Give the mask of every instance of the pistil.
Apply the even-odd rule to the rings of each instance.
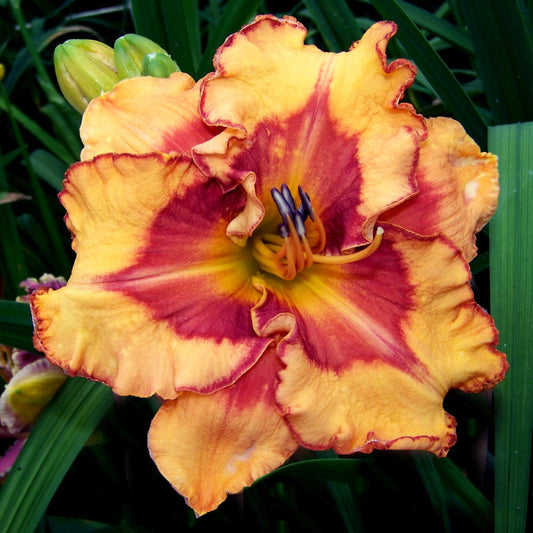
[[[319,217],[314,211],[308,194],[299,185],[298,190],[301,204],[296,208],[296,203],[287,185],[283,184],[280,190],[273,188],[271,193],[282,219],[278,227],[278,234],[268,233],[255,235],[252,239],[252,253],[263,271],[271,273],[283,279],[288,280],[294,279],[297,273],[317,263],[334,265],[359,261],[369,256],[379,248],[383,234],[383,229],[378,227],[373,241],[361,249],[349,254],[337,255],[320,255],[326,244],[326,235],[324,227]],[[312,243],[308,238],[305,222],[314,229]]]

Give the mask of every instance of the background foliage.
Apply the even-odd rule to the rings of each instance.
[[[70,378],[42,416],[0,492],[0,532],[43,532],[212,531],[216,528],[238,528],[244,531],[376,531],[408,526],[411,531],[526,531],[533,404],[528,386],[533,381],[531,332],[533,243],[527,219],[533,208],[532,126],[522,122],[533,121],[533,11],[529,0],[368,1],[308,0],[285,2],[250,0],[62,1],[0,0],[0,62],[5,66],[0,101],[0,343],[31,349],[31,322],[27,306],[14,302],[20,280],[46,272],[68,276],[73,259],[68,232],[62,223],[63,211],[56,198],[66,168],[78,159],[81,146],[78,134],[80,116],[67,105],[54,82],[51,57],[55,46],[68,38],[95,38],[111,45],[118,36],[134,31],[150,37],[168,50],[183,70],[198,78],[210,70],[213,53],[225,38],[259,13],[293,14],[309,28],[308,42],[330,51],[346,50],[376,19],[394,19],[400,27],[388,50],[390,58],[408,57],[419,67],[419,76],[405,97],[425,116],[446,115],[459,119],[481,146],[499,154],[502,185],[500,209],[489,228],[477,238],[481,254],[472,263],[476,296],[482,306],[493,309],[512,368],[505,382],[493,394],[467,395],[451,391],[444,407],[458,419],[458,442],[445,460],[424,453],[380,452],[340,459],[330,452],[304,452],[239,495],[233,496],[216,511],[198,520],[156,470],[146,450],[146,431],[157,406],[157,401],[113,397],[105,386]],[[0,454],[8,447],[0,442]]]

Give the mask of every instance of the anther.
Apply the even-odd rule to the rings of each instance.
[[[298,187],[298,192],[301,200],[301,204],[298,210],[301,213],[304,220],[309,216],[312,221],[316,220],[315,219],[309,195],[304,191],[300,185]]]
[[[281,216],[282,220],[277,229],[277,234],[271,233],[265,233],[254,235],[252,252],[253,256],[258,262],[262,270],[273,274],[285,280],[292,280],[298,272],[310,267],[315,263],[338,265],[359,261],[368,257],[378,249],[384,236],[382,227],[377,227],[373,240],[367,245],[355,249],[352,253],[336,255],[320,255],[326,245],[326,235],[324,226],[319,217],[313,210],[309,196],[299,185],[298,190],[300,201],[298,208],[287,184],[283,184],[279,190],[275,188],[271,189],[271,194]]]
[[[296,207],[293,196],[292,195],[288,186],[284,183],[281,187],[281,193],[283,197],[289,206],[290,206],[292,213],[296,212]]]
[[[292,217],[292,211],[291,207],[287,202],[281,192],[275,188],[271,188],[271,193],[275,203],[284,221]]]
[[[297,233],[300,238],[300,239],[306,235],[304,221],[299,211],[295,211],[293,215],[293,219],[295,228]]]

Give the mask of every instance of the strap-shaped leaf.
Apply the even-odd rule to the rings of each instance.
[[[0,82],[0,97],[5,105],[13,133],[21,153],[30,181],[32,188],[32,195],[38,207],[43,224],[46,229],[46,241],[49,243],[51,252],[50,257],[50,263],[55,264],[59,273],[66,273],[70,271],[71,266],[71,262],[66,252],[65,242],[62,237],[66,235],[66,232],[62,225],[60,227],[57,220],[53,217],[49,201],[35,172],[31,163],[26,145],[24,141],[18,124],[16,120],[7,94],[3,86]]]
[[[34,121],[13,104],[8,102],[6,98],[0,95],[0,109],[10,113],[14,120],[32,134],[34,138],[38,140],[41,144],[53,153],[57,157],[69,165],[75,162],[75,159],[64,146],[42,128]]]
[[[131,6],[136,32],[153,40],[165,49],[179,65],[180,69],[194,76],[201,56],[201,43],[200,34],[198,0],[156,0],[148,2],[144,0],[131,0]]]
[[[35,351],[32,341],[32,334],[33,330],[29,305],[24,303],[0,300],[0,344],[16,347],[28,351]]]
[[[84,444],[104,415],[112,405],[112,394],[110,389],[104,385],[79,378],[73,378],[67,380],[54,399],[45,410],[30,435],[11,470],[4,485],[0,491],[0,533],[33,533],[57,488]]]
[[[412,456],[414,464],[424,484],[424,486],[433,506],[440,516],[443,523],[443,531],[449,533],[452,531],[446,496],[445,488],[435,466],[434,458],[427,453],[413,452]]]
[[[260,0],[229,0],[226,5],[222,14],[215,27],[211,29],[207,45],[205,49],[199,66],[197,72],[197,76],[201,77],[213,69],[212,61],[216,50],[230,34],[239,30],[245,24],[251,21],[260,3]]]
[[[476,57],[476,61],[496,122],[500,124],[533,120],[533,94],[531,88],[533,84],[533,31],[523,2],[516,0],[461,0],[461,5],[468,29],[471,33]]]
[[[431,85],[447,109],[456,119],[460,121],[471,136],[482,146],[486,146],[486,125],[478,110],[464,89],[444,62],[410,18],[395,0],[372,0],[373,5],[384,19],[393,20],[398,24],[398,38],[412,59]]]
[[[531,325],[533,310],[533,234],[531,230],[531,216],[533,205],[533,122],[498,126],[489,129],[489,149],[499,156],[501,193],[498,209],[490,224],[491,311],[500,331],[500,348],[508,354],[510,369],[504,381],[494,391],[495,418],[495,530],[503,533],[525,531],[528,505],[529,476],[533,422],[533,337]]]
[[[19,282],[27,276],[27,270],[23,253],[22,246],[19,235],[17,231],[15,217],[11,205],[7,203],[0,205],[0,275],[4,281],[4,287],[5,297],[14,299]],[[5,173],[2,153],[0,152],[0,191],[8,191],[8,185]]]
[[[468,32],[462,27],[458,27],[442,18],[436,14],[403,0],[398,0],[398,4],[417,26],[424,29],[441,38],[448,43],[459,47],[469,52],[473,53],[473,46]],[[362,0],[363,2],[371,4],[374,0]]]
[[[445,489],[448,499],[453,496],[461,506],[463,512],[473,519],[478,525],[479,531],[488,531],[492,522],[492,504],[484,495],[449,458],[442,459],[432,458],[433,464]]]
[[[418,26],[427,30],[451,44],[459,47],[469,52],[473,52],[473,46],[469,35],[463,27],[459,27],[452,24],[430,12],[424,9],[405,1],[400,0],[398,3],[406,13]]]
[[[352,43],[360,39],[363,33],[356,20],[344,0],[304,0],[304,3],[308,9],[314,22],[328,47],[329,51],[337,52],[349,49]]]
[[[254,483],[258,484],[270,478],[279,479],[287,477],[297,479],[303,481],[312,481],[321,482],[325,481],[347,482],[351,480],[360,473],[361,460],[348,458],[327,458],[325,459],[318,459],[304,460],[286,465],[280,467],[272,472],[261,477],[261,478]]]

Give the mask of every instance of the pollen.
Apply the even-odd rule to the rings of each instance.
[[[278,233],[261,233],[252,237],[252,253],[262,270],[286,280],[293,280],[298,273],[316,263],[335,265],[344,264],[359,261],[368,257],[379,248],[384,231],[381,227],[377,228],[372,242],[358,250],[351,253],[338,255],[321,255],[326,245],[326,234],[324,226],[319,217],[312,207],[309,195],[299,185],[298,190],[300,201],[298,208],[288,186],[284,183],[280,189],[272,188],[271,193],[282,220],[278,227]]]

